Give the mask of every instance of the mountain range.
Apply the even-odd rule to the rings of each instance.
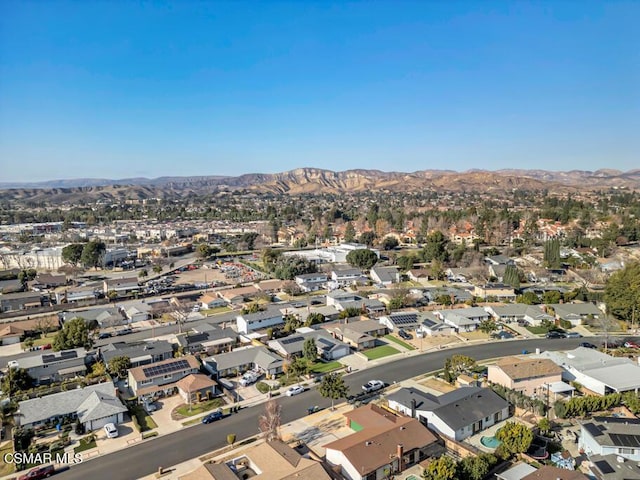
[[[413,172],[385,172],[377,170],[354,169],[338,172],[315,168],[300,168],[284,172],[271,174],[254,173],[237,176],[209,176],[109,179],[72,179],[30,183],[0,182],[0,199],[44,201],[55,203],[69,202],[80,198],[110,201],[129,199],[162,198],[243,189],[258,192],[289,194],[338,193],[345,192],[430,190],[441,192],[448,191],[456,192],[477,190],[506,192],[516,190],[540,191],[545,190],[568,192],[589,190],[616,189],[640,190],[640,168],[625,172],[607,169],[594,171],[574,170],[565,172],[511,169],[493,171],[473,170],[462,172],[447,170],[424,170]]]

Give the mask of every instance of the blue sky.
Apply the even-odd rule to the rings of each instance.
[[[15,2],[7,0],[0,3],[0,181],[28,181],[88,177],[113,178],[174,175],[234,175],[252,172],[277,172],[299,167],[336,169],[367,168],[385,170],[539,168],[553,170],[615,168],[627,171],[640,166],[640,2],[421,1],[417,2],[205,2],[85,1]]]

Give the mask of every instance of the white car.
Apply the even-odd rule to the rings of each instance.
[[[8,368],[18,369],[19,367],[19,362],[14,360],[12,360],[7,363]]]
[[[304,392],[304,388],[302,386],[296,385],[291,387],[285,392],[286,396],[293,396]]]
[[[376,391],[381,389],[385,386],[384,382],[383,382],[379,380],[370,380],[370,381],[363,385],[362,388],[365,393],[368,393]]]
[[[107,438],[114,438],[118,437],[118,432],[117,428],[114,423],[109,423],[104,426],[104,430],[106,434]]]

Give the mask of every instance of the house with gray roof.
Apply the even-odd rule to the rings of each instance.
[[[117,342],[106,345],[99,348],[99,356],[106,365],[114,358],[122,356],[128,357],[131,363],[131,367],[136,367],[166,360],[173,357],[173,347],[171,343],[163,340],[157,340],[153,341],[145,341],[125,343],[126,342]]]
[[[342,268],[334,268],[331,273],[331,280],[333,284],[338,286],[343,287],[357,283],[361,281],[366,278],[362,271],[357,268],[346,267]]]
[[[399,283],[400,279],[400,269],[396,266],[373,266],[370,271],[370,275],[372,279],[375,283],[380,284],[387,286],[395,283]]]
[[[176,335],[176,342],[184,351],[192,354],[203,353],[210,355],[232,351],[230,350],[238,344],[238,335],[236,331],[228,327],[222,328],[208,325],[206,329],[196,328],[189,332]]]
[[[523,320],[527,311],[531,307],[530,305],[514,303],[516,304],[494,305],[486,307],[486,311],[498,321],[506,323],[515,322]]]
[[[640,480],[640,463],[630,461],[618,455],[610,454],[608,455],[593,455],[589,457],[591,473],[596,480]]]
[[[328,280],[328,275],[324,273],[311,273],[307,274],[302,274],[294,276],[294,280],[303,292],[311,292],[319,290],[326,288],[326,284]]]
[[[0,294],[0,312],[8,312],[13,311],[26,310],[34,308],[38,308],[46,304],[44,294],[37,292],[19,292],[15,293],[6,293]]]
[[[454,328],[456,332],[471,332],[476,330],[480,323],[478,320],[469,318],[459,313],[463,309],[457,309],[455,310],[448,310],[438,311],[437,313],[442,319],[445,324]]]
[[[467,290],[462,288],[448,287],[445,286],[441,287],[428,287],[423,290],[423,294],[430,304],[436,301],[439,297],[446,296],[454,299],[458,303],[463,303],[469,300],[473,299],[473,294]]]
[[[126,323],[126,319],[118,307],[97,307],[84,310],[72,311],[64,311],[59,313],[58,316],[62,324],[75,318],[83,318],[88,325],[92,324],[96,324],[101,328],[106,328],[119,325]]]
[[[299,333],[295,333],[283,338],[272,340],[268,342],[268,347],[277,352],[285,358],[290,358],[303,355],[303,347],[306,340],[312,338],[315,342],[319,356],[325,360],[330,361],[339,359],[351,353],[350,346],[334,337],[324,330],[314,330],[309,332]]]
[[[617,455],[633,462],[640,462],[640,419],[632,418],[610,417],[596,417],[580,422],[581,431],[578,444],[579,448],[583,449],[586,455],[590,457],[593,455]]]
[[[284,317],[278,310],[267,310],[254,313],[242,314],[236,316],[237,332],[246,334],[256,330],[265,329],[269,327],[276,326],[284,324]]]
[[[211,356],[204,359],[203,364],[205,369],[217,378],[229,376],[234,376],[248,370],[258,369],[270,376],[275,376],[283,371],[284,360],[279,356],[271,352],[265,347],[248,347],[237,349],[229,352]]]
[[[394,312],[380,317],[379,322],[391,331],[397,331],[401,329],[410,330],[415,330],[421,325],[420,312],[414,311],[403,311],[401,312]]]
[[[539,326],[546,321],[554,323],[555,319],[553,315],[550,315],[543,311],[540,307],[534,305],[530,305],[526,310],[523,318],[526,322],[533,326]]]
[[[547,306],[552,308],[555,313],[556,319],[560,320],[569,321],[574,326],[580,325],[589,318],[597,318],[604,313],[593,304],[589,303],[569,303],[567,304],[551,304]]]
[[[56,424],[64,418],[79,419],[87,431],[98,430],[108,423],[118,424],[123,422],[127,409],[118,398],[116,394],[116,388],[113,382],[105,382],[79,389],[75,389],[20,402],[16,417],[22,427],[31,428],[46,424]]]
[[[322,328],[324,328],[332,335],[336,338],[352,346],[359,351],[376,346],[376,338],[388,334],[388,329],[377,321],[372,319],[356,320],[349,321],[345,319],[344,323],[335,323],[328,325],[323,325]]]
[[[429,428],[443,435],[458,441],[462,440],[494,425],[504,420],[510,416],[510,408],[509,403],[498,395],[492,389],[475,387],[462,387],[445,394],[438,396],[433,395],[414,388],[403,388],[387,396],[389,407],[408,416],[418,419]]]
[[[54,352],[50,350],[44,353],[18,359],[19,367],[25,370],[37,385],[42,384],[47,384],[78,376],[82,376],[86,373],[87,369],[93,358],[88,356],[88,352],[83,348],[76,348],[76,349]]]
[[[419,337],[425,335],[429,336],[440,335],[450,335],[454,334],[456,330],[454,326],[444,323],[438,316],[431,312],[426,311],[420,313],[420,325],[416,328],[416,332]]]

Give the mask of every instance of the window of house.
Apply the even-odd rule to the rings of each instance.
[[[172,378],[172,374],[165,374],[163,377],[164,380],[168,380]]]
[[[142,381],[138,382],[138,385],[142,386],[143,385],[148,385],[152,383],[152,380],[150,379],[146,379],[148,380],[140,380]]]
[[[634,453],[634,449],[630,448],[618,448],[618,453],[622,455],[633,455]]]

